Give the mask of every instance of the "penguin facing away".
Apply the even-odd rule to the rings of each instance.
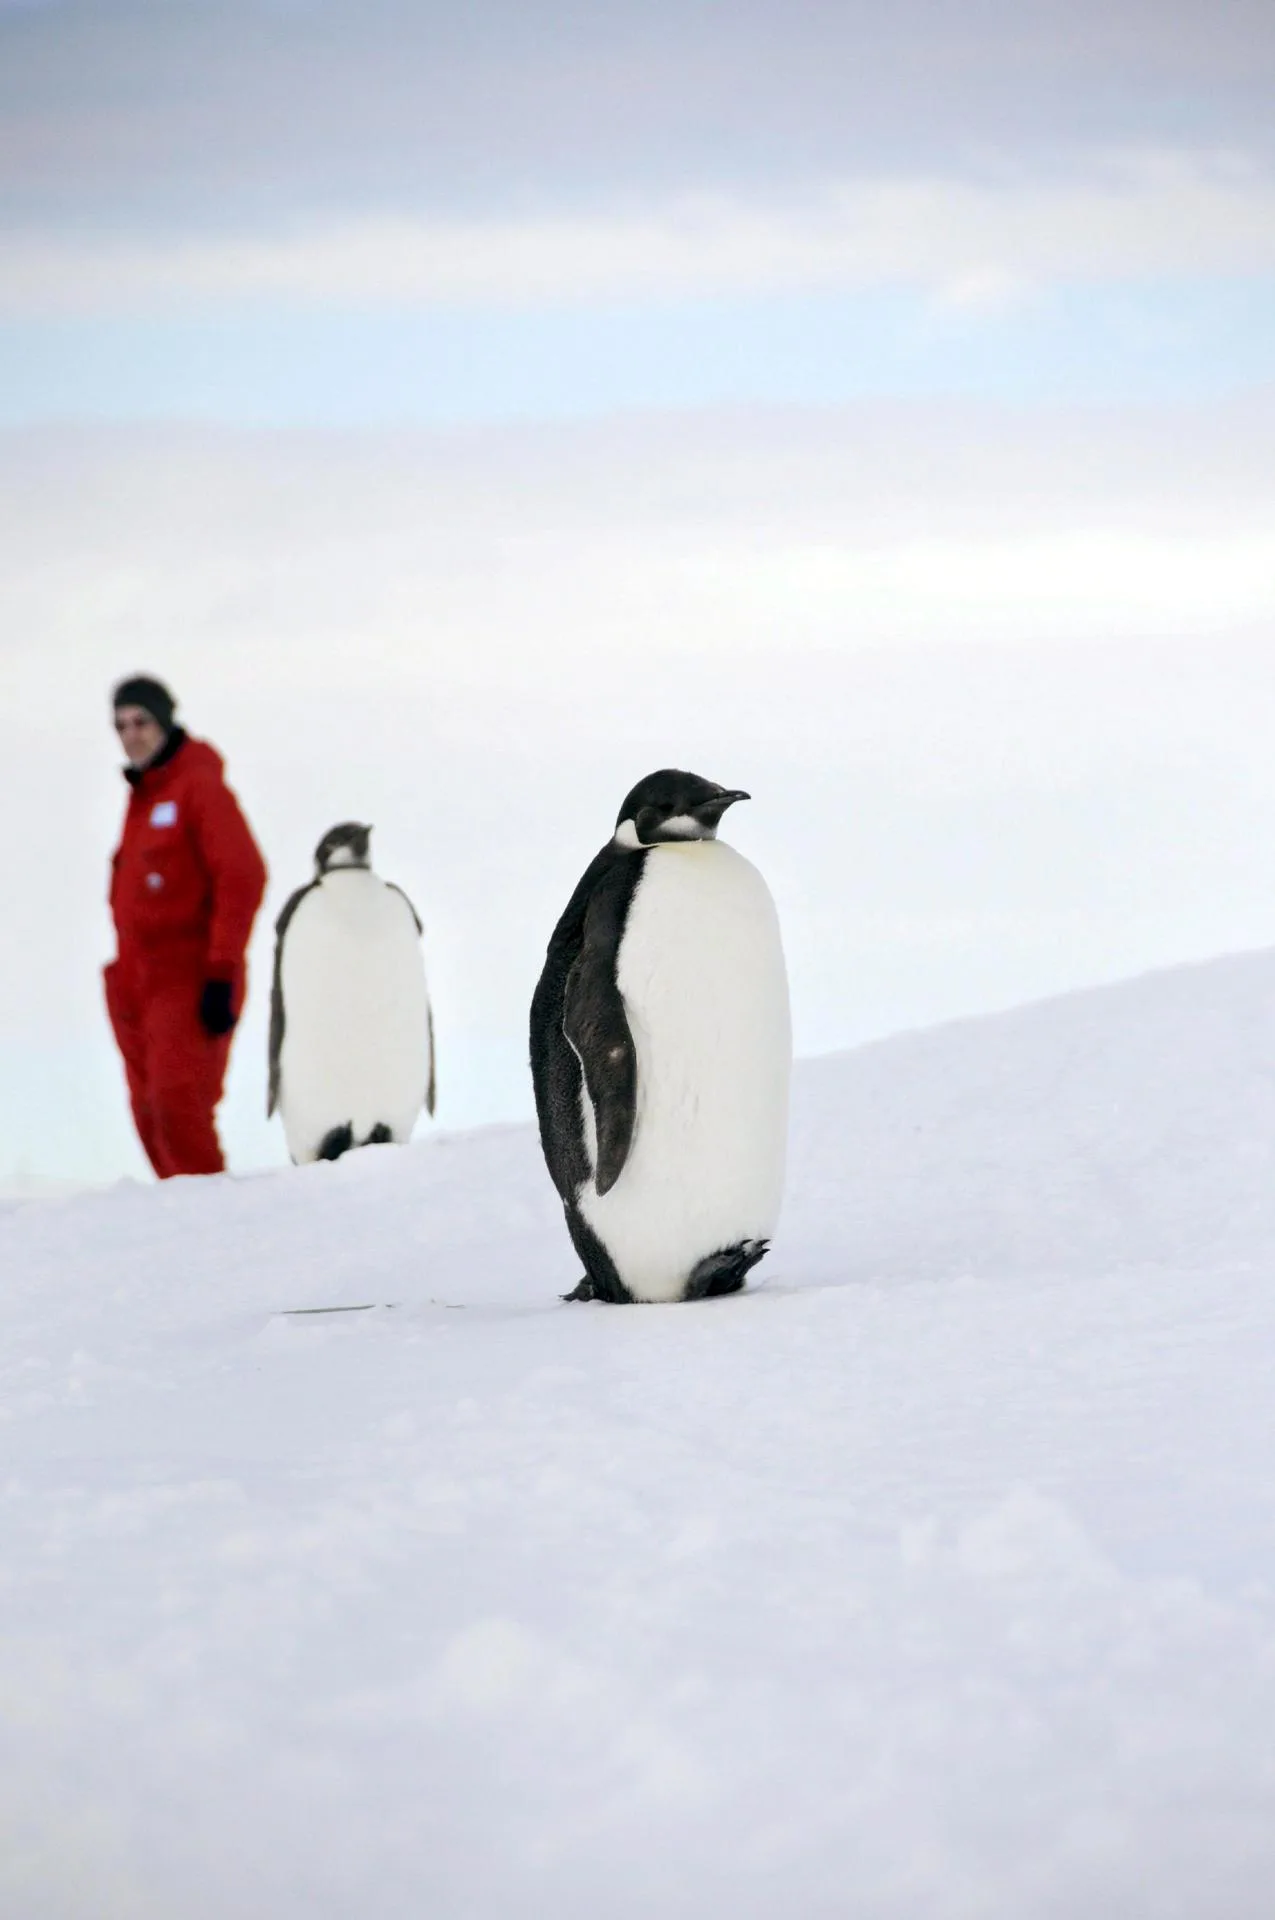
[[[268,1115],[279,1109],[293,1163],[337,1158],[352,1146],[406,1141],[423,1106],[432,1116],[435,1099],[433,1025],[420,942],[421,922],[406,894],[370,869],[370,827],[349,821],[330,828],[315,848],[315,878],[291,896],[277,920],[270,1025]]]
[[[737,1291],[767,1249],[779,1211],[784,1177],[791,1042],[787,981],[776,912],[766,884],[753,865],[715,836],[725,809],[749,795],[667,768],[637,783],[620,808],[615,834],[587,867],[554,931],[531,1007],[531,1061],[542,1148],[586,1275],[568,1298],[619,1302],[688,1300]]]

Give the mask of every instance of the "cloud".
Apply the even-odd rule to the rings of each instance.
[[[928,289],[941,304],[977,310],[1041,284],[1181,276],[1256,275],[1275,273],[1275,177],[1235,156],[1145,152],[1095,158],[1083,178],[1054,181],[1018,174],[986,183],[919,176],[851,180],[785,201],[709,193],[683,194],[653,205],[599,211],[466,220],[370,214],[308,228],[163,241],[127,235],[11,233],[0,243],[0,311],[11,315],[152,312],[158,307],[262,300],[333,306],[555,306],[605,301],[666,300],[906,284]]]
[[[0,645],[15,709],[47,710],[37,686],[50,661],[118,655],[121,673],[180,645],[201,676],[238,690],[359,683],[384,689],[457,685],[493,700],[584,669],[625,682],[629,662],[764,661],[794,646],[846,655],[891,646],[1013,645],[1175,637],[1191,643],[1275,624],[1275,468],[1271,402],[1252,396],[1225,407],[1094,413],[924,405],[672,418],[584,427],[333,434],[36,431],[0,436],[0,507],[12,537]]]
[[[1275,9],[1255,0],[985,0],[963,7],[936,0],[751,0],[689,5],[679,0],[511,0],[324,0],[318,5],[276,0],[65,0],[65,4],[0,16],[0,196],[15,221],[130,220],[169,231],[345,212],[505,212],[527,199],[552,206],[650,189],[745,191],[760,181],[794,190],[818,180],[916,170],[946,174],[1007,156],[1047,165],[1087,145],[1237,145],[1271,155]]]

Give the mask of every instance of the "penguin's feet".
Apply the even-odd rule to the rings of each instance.
[[[560,1297],[565,1302],[586,1302],[592,1300],[596,1297],[591,1279],[586,1274],[580,1280],[572,1291]]]
[[[334,1127],[325,1135],[318,1148],[316,1158],[320,1160],[335,1161],[354,1146],[352,1126],[347,1125]]]
[[[764,1257],[769,1248],[769,1240],[749,1240],[731,1248],[719,1250],[701,1260],[693,1270],[687,1282],[684,1299],[689,1301],[729,1294],[742,1289],[748,1271]]]

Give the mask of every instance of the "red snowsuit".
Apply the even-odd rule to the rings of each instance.
[[[174,729],[157,759],[145,768],[124,770],[132,789],[120,843],[113,858],[110,902],[117,933],[118,958],[105,968],[106,1005],[125,1066],[136,1131],[158,1177],[219,1172],[225,1166],[213,1116],[221,1096],[232,1036],[211,1037],[199,1017],[202,988],[210,979],[232,982],[234,1010],[241,1008],[245,987],[245,950],[266,880],[266,868],[235,797],[223,779],[223,761],[211,746]]]

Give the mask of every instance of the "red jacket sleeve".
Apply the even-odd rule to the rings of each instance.
[[[242,963],[256,913],[265,890],[267,876],[264,861],[231,788],[222,780],[209,777],[200,781],[189,796],[190,825],[212,888],[213,902],[208,941],[207,963],[210,977],[231,977]]]

